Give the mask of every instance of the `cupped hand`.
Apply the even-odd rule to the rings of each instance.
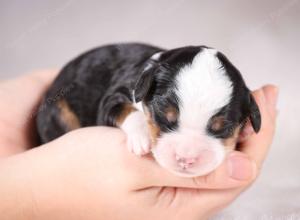
[[[37,113],[37,107],[42,96],[57,74],[57,71],[49,70],[45,71],[39,71],[13,79],[5,80],[0,81],[0,148],[0,158],[22,152],[34,146],[35,146],[36,136],[35,124],[34,120]]]
[[[79,129],[43,146],[4,160],[1,167],[0,183],[2,177],[14,173],[10,178],[21,178],[18,174],[22,173],[22,183],[18,188],[18,196],[22,195],[24,199],[23,210],[30,219],[148,219],[204,219],[214,214],[229,204],[256,179],[273,138],[275,126],[277,89],[272,86],[266,86],[261,89],[252,92],[260,108],[262,117],[262,129],[258,134],[254,134],[249,138],[240,144],[240,152],[232,152],[218,169],[206,176],[194,178],[181,178],[169,173],[160,167],[149,157],[137,157],[129,153],[125,147],[126,139],[122,131],[114,128],[98,127]],[[15,131],[14,136],[7,133],[7,137],[19,137],[20,141],[7,141],[5,147],[14,144],[29,147],[31,143],[29,136],[17,132],[25,132],[25,128]],[[19,105],[16,111],[23,109],[24,116],[27,108],[30,112],[42,93],[36,95],[36,100],[31,102],[26,109]],[[7,124],[16,124],[11,121]],[[44,91],[44,87],[38,91]],[[44,85],[48,85],[46,81]]]

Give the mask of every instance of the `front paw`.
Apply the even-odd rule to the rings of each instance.
[[[129,150],[130,151],[135,154],[139,156],[144,155],[149,153],[151,148],[151,142],[149,136],[148,138],[148,134],[145,134],[141,132],[138,132],[134,134],[128,134],[127,137],[127,146]]]
[[[127,135],[127,146],[130,151],[135,154],[139,156],[144,155],[150,152],[151,148],[151,141],[150,134],[149,134],[147,122],[143,113],[139,111],[135,111],[128,115],[126,119],[124,121],[121,127],[121,128]]]

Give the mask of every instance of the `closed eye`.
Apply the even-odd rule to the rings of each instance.
[[[208,128],[207,129],[210,134],[217,138],[227,138],[233,135],[234,131],[236,127],[236,124],[232,122],[227,120],[224,116],[216,116],[212,118],[208,124]]]
[[[179,114],[177,108],[170,104],[168,104],[165,102],[161,102],[159,103],[153,103],[153,115],[154,119],[157,124],[161,129],[161,131],[166,132],[170,131],[174,131],[178,126],[178,116]]]

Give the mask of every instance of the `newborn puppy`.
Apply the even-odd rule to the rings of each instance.
[[[48,142],[72,130],[82,127],[100,125],[119,127],[127,134],[128,149],[137,155],[142,155],[152,152],[156,160],[161,166],[178,175],[190,177],[204,175],[214,170],[223,160],[226,152],[235,149],[239,135],[248,119],[256,133],[260,128],[261,122],[259,109],[240,73],[223,54],[212,48],[204,46],[190,46],[167,50],[144,44],[129,43],[103,46],[90,51],[78,57],[69,63],[63,68],[44,98],[37,115],[37,124],[39,136],[42,143]]]

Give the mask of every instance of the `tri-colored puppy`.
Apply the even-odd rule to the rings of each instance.
[[[190,46],[168,50],[144,44],[128,43],[100,47],[83,54],[73,60],[64,67],[47,93],[41,105],[37,118],[37,125],[40,138],[43,143],[48,142],[72,130],[82,127],[98,125],[103,125],[119,127],[127,134],[129,150],[138,155],[146,154],[151,151],[159,164],[170,171],[182,176],[197,176],[207,174],[216,168],[223,160],[227,152],[235,148],[239,134],[249,118],[255,132],[259,131],[261,122],[259,109],[240,73],[223,54],[212,48],[204,46]]]

